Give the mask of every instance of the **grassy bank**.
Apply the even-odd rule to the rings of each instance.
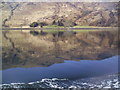
[[[60,26],[54,25],[48,25],[50,26],[45,26],[42,28],[64,28],[64,26]]]
[[[75,26],[72,28],[113,28],[111,27],[104,27],[92,26]]]
[[[110,27],[104,27],[92,26],[74,26],[70,28],[112,28]],[[66,28],[63,26],[51,25],[47,26],[42,27],[44,28]]]

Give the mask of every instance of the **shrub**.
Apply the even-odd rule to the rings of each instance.
[[[40,24],[38,22],[34,22],[30,24],[30,27],[36,27]]]

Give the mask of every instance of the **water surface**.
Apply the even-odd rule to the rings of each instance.
[[[23,68],[14,68],[3,70],[3,83],[27,83],[31,82],[38,81],[45,78],[62,78],[60,79],[64,78],[72,80],[75,79],[80,79],[92,77],[99,76],[107,74],[113,74],[118,72],[118,56],[116,56],[102,60],[85,60],[77,61],[65,60],[64,63],[56,64],[54,64],[48,67],[39,67]]]

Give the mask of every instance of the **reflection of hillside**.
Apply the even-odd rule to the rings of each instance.
[[[3,53],[2,51],[3,59],[3,69],[15,67],[33,67],[40,66],[42,67],[51,65],[55,63],[61,63],[65,61],[63,60],[86,60],[84,59],[91,60],[101,59],[105,58],[110,57],[117,54],[117,42],[118,44],[117,36],[117,32],[113,31],[104,31],[84,32],[77,33],[73,32],[66,32],[52,33],[48,33],[45,35],[39,35],[35,36],[31,34],[28,32],[15,31],[11,31],[7,32],[3,31]],[[13,44],[14,46],[14,47],[12,46]]]

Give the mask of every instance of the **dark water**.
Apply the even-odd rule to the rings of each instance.
[[[57,78],[61,79],[66,78],[64,79],[74,80],[88,78],[92,77],[105,75],[109,74],[113,74],[118,72],[118,56],[116,56],[102,60],[85,60],[77,61],[65,60],[64,63],[56,64],[53,65],[48,67],[39,67],[23,68],[13,68],[5,70],[3,70],[3,81],[4,85],[6,82],[7,84],[10,83],[27,83],[32,82],[39,81],[45,78]]]

